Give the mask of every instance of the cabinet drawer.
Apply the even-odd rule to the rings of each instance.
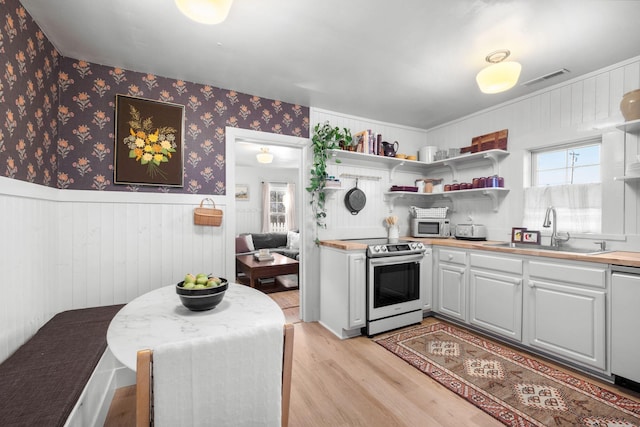
[[[579,265],[571,264],[561,264],[532,261],[529,264],[529,269],[530,277],[573,283],[579,285],[600,288],[605,288],[606,284],[606,269],[592,264]]]
[[[524,260],[504,257],[497,257],[495,256],[472,253],[470,256],[470,263],[471,267],[494,270],[518,275],[522,275],[523,271],[523,261]]]
[[[444,262],[457,264],[464,265],[466,264],[466,252],[460,251],[446,250],[440,249],[439,261]]]

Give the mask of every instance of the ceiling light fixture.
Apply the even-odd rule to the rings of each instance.
[[[492,94],[499,93],[510,89],[516,85],[521,71],[521,64],[511,61],[504,61],[510,54],[510,50],[498,50],[487,55],[485,59],[491,64],[479,72],[476,77],[477,84],[483,93]]]
[[[262,149],[261,147],[261,152],[256,155],[257,161],[260,163],[267,164],[272,162],[273,160],[273,154],[269,153],[269,149],[264,147]]]
[[[182,13],[194,21],[205,24],[212,25],[221,23],[226,19],[232,4],[233,0],[175,0],[175,4]]]

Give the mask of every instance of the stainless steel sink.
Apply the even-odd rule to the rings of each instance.
[[[577,248],[569,246],[562,245],[558,247],[555,246],[520,243],[502,242],[504,243],[487,244],[486,246],[523,249],[529,250],[563,252],[585,254],[590,255],[594,255],[612,252],[613,251],[607,250],[596,250],[581,248]]]

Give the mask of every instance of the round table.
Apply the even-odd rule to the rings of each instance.
[[[160,344],[181,341],[206,336],[222,336],[228,334],[238,333],[255,326],[275,324],[282,328],[285,323],[285,317],[279,306],[264,293],[246,286],[229,282],[229,286],[221,303],[211,310],[198,312],[191,311],[182,305],[173,285],[160,288],[147,293],[136,298],[122,308],[111,321],[107,334],[107,343],[114,356],[129,369],[136,371],[137,351],[144,349],[152,349]]]

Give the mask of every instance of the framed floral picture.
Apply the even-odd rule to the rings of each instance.
[[[511,238],[511,242],[514,243],[521,243],[523,240],[523,233],[527,231],[527,229],[526,228],[518,227],[513,227],[512,229]]]
[[[183,187],[183,162],[184,106],[180,105],[117,94],[116,100],[115,146],[114,165],[114,183],[144,185]]]

